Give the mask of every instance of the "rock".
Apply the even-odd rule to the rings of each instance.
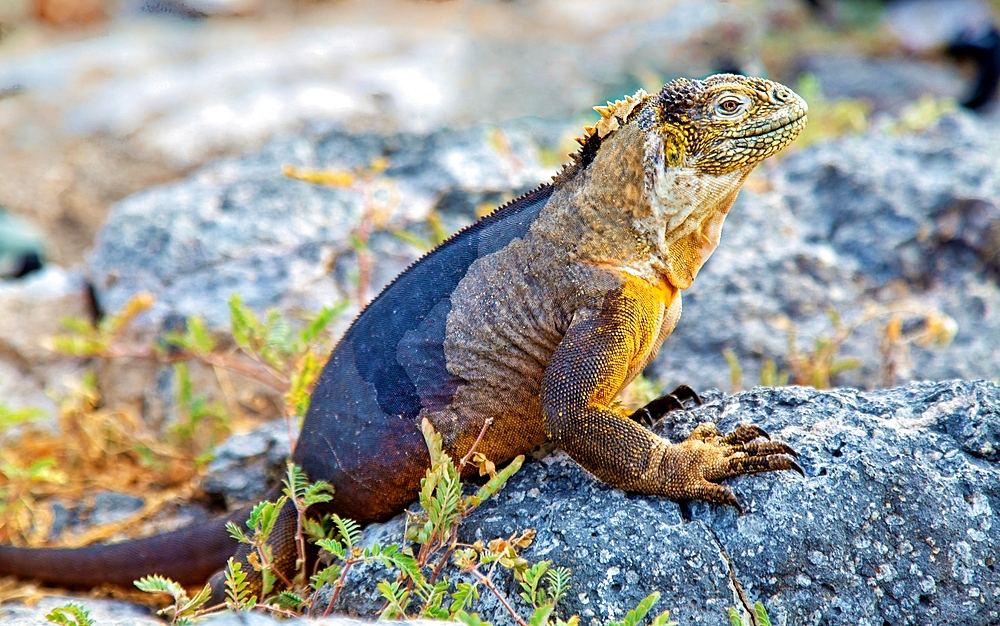
[[[104,525],[119,521],[140,510],[144,504],[143,499],[137,497],[111,492],[100,492],[95,498],[94,505],[89,514],[89,523],[95,525]]]
[[[370,248],[377,259],[368,298],[423,252],[391,233],[395,230],[419,225],[435,207],[451,230],[473,221],[472,211],[485,198],[497,202],[505,195],[527,190],[550,176],[552,166],[541,164],[546,151],[558,150],[567,127],[558,124],[524,121],[493,127],[478,126],[461,131],[443,131],[424,137],[405,135],[386,137],[325,132],[276,141],[252,156],[221,161],[204,168],[183,182],[135,195],[115,206],[90,258],[89,267],[98,302],[105,311],[115,311],[139,290],[153,291],[159,302],[145,319],[157,325],[169,314],[202,315],[215,329],[229,329],[228,299],[235,293],[257,311],[269,307],[313,312],[356,293],[356,257],[351,237],[368,203],[379,211],[380,229],[369,239]],[[334,188],[291,179],[281,172],[284,165],[354,172],[387,157],[389,165],[382,176],[362,174],[347,188]]]
[[[790,472],[729,480],[748,512],[741,517],[731,508],[700,503],[677,504],[664,499],[621,493],[593,479],[561,452],[525,465],[497,496],[483,504],[461,527],[460,540],[469,543],[537,529],[534,544],[522,553],[530,562],[545,559],[573,570],[572,586],[559,614],[579,614],[586,625],[617,619],[653,590],[663,594],[656,610],[668,609],[681,624],[723,624],[729,605],[744,611],[757,599],[765,603],[774,624],[983,624],[1000,621],[1000,573],[995,562],[1000,542],[1000,465],[966,449],[963,439],[952,436],[949,424],[958,418],[1000,427],[1000,386],[986,382],[915,383],[878,393],[851,390],[819,391],[807,388],[760,388],[730,396],[715,392],[706,396],[706,405],[688,413],[673,413],[656,428],[676,442],[701,421],[715,421],[725,433],[742,423],[755,423],[798,450],[806,479]],[[371,616],[383,605],[374,583],[387,577],[383,571],[361,568],[341,596],[346,611]],[[483,589],[479,615],[498,626],[514,623],[495,599]],[[384,544],[401,541],[404,519],[365,530]],[[515,601],[520,589],[506,573],[495,577],[501,591]]]
[[[255,503],[267,492],[269,486],[280,484],[284,476],[286,459],[291,455],[287,422],[280,418],[248,433],[231,436],[215,450],[215,457],[208,467],[200,487],[206,494],[224,499],[230,511],[248,503]]]
[[[163,620],[153,616],[148,608],[118,601],[90,598],[47,596],[31,606],[8,604],[0,605],[0,616],[5,626],[36,626],[49,623],[44,616],[54,608],[73,603],[87,609],[96,626],[163,626]],[[239,614],[230,612],[210,615],[198,621],[201,626],[271,626],[299,624],[308,624],[312,626],[367,626],[370,622],[335,616],[324,619],[279,620],[264,613],[252,612]],[[425,620],[414,620],[403,622],[384,621],[386,625],[396,624],[410,626],[441,626],[449,622]]]
[[[874,59],[855,54],[819,54],[804,57],[796,65],[798,72],[809,72],[817,77],[825,98],[834,99],[846,98],[861,99],[870,102],[874,111],[898,113],[924,96],[939,98],[961,99],[967,91],[966,81],[959,67],[952,63],[905,58]]]
[[[826,310],[835,310],[848,325],[867,319],[866,306],[909,313],[906,333],[919,335],[921,314],[938,311],[948,318],[931,317],[929,323],[957,324],[957,333],[948,347],[911,345],[898,360],[884,349],[886,313],[858,326],[843,344],[839,356],[859,358],[864,367],[835,376],[835,384],[865,387],[915,379],[1000,379],[1000,295],[997,239],[1000,227],[1000,146],[991,138],[1000,133],[1000,125],[965,114],[951,114],[921,133],[895,134],[886,129],[810,147],[783,160],[770,173],[770,193],[742,192],[729,216],[721,244],[684,297],[684,315],[650,371],[668,389],[682,383],[730,389],[730,369],[722,355],[728,347],[736,356],[750,385],[768,358],[787,366],[788,328],[795,328],[800,349],[812,349],[818,337],[834,335]],[[887,363],[896,369],[894,377],[884,375]]]
[[[0,403],[14,407],[37,407],[50,417],[56,416],[56,405],[44,392],[48,389],[62,389],[65,376],[79,372],[79,365],[43,347],[49,337],[63,331],[61,320],[64,316],[89,317],[91,308],[88,287],[82,271],[66,270],[49,264],[42,270],[17,281],[0,280]]]
[[[89,613],[95,624],[102,626],[162,626],[163,622],[151,614],[148,608],[120,601],[73,597],[46,596],[30,606],[8,603],[0,605],[0,618],[5,626],[36,626],[49,623],[44,616],[57,607],[61,607],[71,603],[84,607]]]
[[[138,153],[153,153],[180,167],[196,167],[210,157],[246,151],[279,134],[291,132],[310,122],[336,123],[363,130],[430,132],[442,128],[534,115],[564,119],[586,111],[602,98],[617,97],[637,86],[635,76],[709,74],[715,51],[700,46],[705,30],[726,29],[730,39],[752,40],[762,29],[761,19],[746,19],[747,11],[720,0],[680,0],[654,5],[633,0],[611,4],[597,0],[579,0],[572,5],[550,0],[517,7],[498,3],[418,5],[398,0],[381,0],[377,3],[345,2],[287,10],[278,19],[189,21],[141,19],[114,19],[97,35],[4,56],[0,64],[0,86],[22,84],[27,101],[46,107],[47,116],[65,121],[65,133],[88,136],[128,137]],[[253,11],[257,5],[279,9],[281,4],[251,0],[149,0],[142,4],[152,10],[201,14]],[[101,0],[43,0],[47,5],[78,7],[101,4]],[[126,13],[134,13],[139,0],[122,0]]]

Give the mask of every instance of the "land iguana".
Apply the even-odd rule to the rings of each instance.
[[[618,394],[655,356],[681,315],[681,297],[719,242],[723,222],[752,168],[793,141],[806,123],[806,103],[787,87],[764,79],[724,74],[702,80],[674,79],[653,96],[641,91],[598,110],[602,118],[584,134],[578,154],[553,180],[502,207],[447,240],[403,272],[364,309],[334,349],[317,383],[292,459],[314,480],[327,480],[335,489],[333,500],[316,513],[335,512],[364,524],[389,519],[415,500],[430,460],[419,424],[427,417],[454,459],[463,457],[486,427],[477,450],[499,465],[550,440],[601,481],[626,491],[739,506],[733,491],[719,482],[740,475],[799,468],[789,445],[770,440],[760,428],[746,424],[724,436],[710,423],[699,424],[686,440],[674,444],[650,431],[644,423],[661,417],[672,403],[658,400],[633,413],[616,402]],[[203,584],[236,551],[247,573],[253,571],[219,522],[113,545],[68,549],[0,548],[0,572],[64,586],[127,585],[145,574],[160,573],[184,584]],[[294,566],[296,514],[287,504],[271,535],[276,567],[288,574]],[[246,509],[225,518],[245,521]]]

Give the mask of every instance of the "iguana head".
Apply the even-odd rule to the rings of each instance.
[[[805,125],[807,105],[797,94],[783,85],[761,78],[721,74],[702,80],[677,79],[669,83],[647,103],[645,120],[639,120],[654,131],[654,141],[663,146],[662,160],[667,167],[689,168],[706,176],[724,175],[735,170],[748,171],[763,160],[779,151],[793,141]]]
[[[806,123],[807,104],[789,88],[766,79],[720,74],[701,80],[677,79],[667,84],[657,94],[643,98],[643,106],[635,115],[634,122],[644,134],[645,206],[637,207],[632,226],[650,248],[650,267],[680,289],[688,288],[702,265],[718,244],[723,221],[748,174],[760,162],[784,148],[796,138]]]

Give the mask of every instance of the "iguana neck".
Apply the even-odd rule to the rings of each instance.
[[[604,139],[592,163],[559,184],[550,203],[551,208],[536,225],[538,231],[555,244],[555,248],[569,251],[571,262],[581,262],[614,267],[652,282],[666,281],[680,289],[688,289],[702,265],[718,245],[723,221],[750,169],[722,175],[704,175],[689,167],[665,168],[660,142],[647,140],[648,131],[636,124],[628,124]]]

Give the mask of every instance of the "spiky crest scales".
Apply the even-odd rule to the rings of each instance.
[[[571,160],[553,178],[554,184],[568,179],[585,167],[592,161],[598,150],[602,140],[620,128],[648,99],[648,94],[641,88],[631,96],[627,95],[621,100],[617,100],[613,103],[609,101],[606,106],[595,106],[594,110],[602,117],[595,125],[585,127],[583,136],[575,140],[581,146],[579,150],[571,155]]]

